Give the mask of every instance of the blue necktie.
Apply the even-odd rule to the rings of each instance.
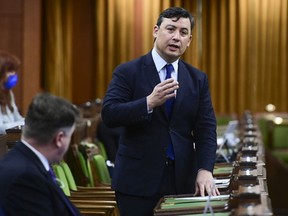
[[[172,112],[175,99],[174,97],[169,99],[165,102],[166,112],[169,119],[170,119]],[[172,64],[168,64],[165,66],[166,70],[166,75],[165,80],[171,78],[171,74],[174,70],[174,69]]]
[[[165,103],[166,113],[169,119],[170,119],[172,113],[173,107],[175,101],[175,97],[168,99]],[[171,139],[170,137],[170,142],[167,149],[166,156],[172,160],[174,160],[175,159],[173,146],[172,143]],[[173,65],[172,64],[168,64],[165,66],[166,70],[166,75],[165,80],[171,78],[171,72],[174,71]]]
[[[54,172],[52,167],[50,165],[49,169],[50,168],[48,171],[48,172],[52,179],[54,183],[58,186],[59,186],[57,182],[57,178]]]

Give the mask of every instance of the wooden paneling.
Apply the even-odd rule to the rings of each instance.
[[[23,1],[19,0],[0,0],[0,27],[1,31],[0,38],[0,49],[5,50],[11,53],[16,56],[22,61],[22,50],[23,30],[22,26],[23,14],[22,7],[23,9]],[[13,90],[16,100],[16,105],[20,105],[22,100],[22,96],[21,92],[22,88],[22,66],[19,70],[19,81],[17,85]],[[20,112],[23,110],[19,106]]]
[[[0,27],[1,31],[0,38],[0,48],[13,54],[19,58],[21,62],[21,66],[19,70],[19,81],[17,85],[13,90],[15,95],[16,103],[21,113],[25,115],[29,103],[34,94],[38,92],[40,88],[40,66],[41,54],[40,42],[41,14],[41,1],[37,0],[0,0]]]
[[[94,55],[99,56],[103,53],[94,53],[94,45],[96,42],[94,36],[94,23],[95,17],[93,16],[93,12],[94,8],[92,0],[88,0],[84,1],[74,1],[74,9],[77,9],[77,13],[73,13],[73,50],[72,70],[73,80],[73,93],[72,91],[73,99],[72,97],[74,103],[79,104],[83,103],[92,99],[94,99],[95,91],[97,83],[94,81],[96,80],[95,76],[97,72],[93,69],[95,64],[97,60]]]
[[[22,88],[22,100],[21,107],[23,108],[23,112],[26,114],[27,108],[31,101],[33,96],[40,91],[41,69],[41,1],[37,0],[25,0],[24,2],[23,9],[24,13],[23,18],[23,38],[22,42],[23,50],[23,75],[22,79],[23,83]]]

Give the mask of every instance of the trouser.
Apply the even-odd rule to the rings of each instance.
[[[121,216],[153,216],[153,210],[156,206],[160,199],[165,195],[171,195],[176,194],[175,178],[175,174],[174,161],[167,159],[165,166],[164,172],[160,186],[158,191],[155,195],[147,197],[135,196],[130,195],[122,193],[116,191],[116,199],[117,203],[120,213]]]

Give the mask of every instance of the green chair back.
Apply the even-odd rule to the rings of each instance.
[[[66,162],[65,161],[61,161],[60,164],[60,165],[62,168],[65,174],[70,190],[77,191],[77,186],[73,175],[70,168]]]
[[[93,174],[90,162],[87,160],[86,162],[87,166],[87,170],[88,174],[89,182],[88,186],[90,187],[94,187],[94,185],[95,187]]]
[[[79,150],[77,153],[78,160],[79,158],[80,165],[84,175],[89,181],[90,182],[86,185],[92,187],[94,186],[94,180],[91,168],[91,166],[88,160],[85,159],[83,155]]]
[[[288,148],[288,125],[274,125],[273,132],[273,149],[282,148]]]
[[[95,164],[99,178],[100,178],[101,183],[106,184],[111,184],[111,179],[108,168],[105,162],[105,160],[103,156],[99,154],[100,155],[95,155],[93,158],[93,160]]]
[[[71,195],[67,179],[66,178],[65,174],[61,166],[57,164],[56,164],[52,166],[53,168],[53,170],[57,178],[57,183],[58,181],[59,185],[63,191],[66,196],[71,196]]]
[[[286,150],[276,150],[272,151],[272,154],[277,158],[282,161],[286,164],[288,165],[288,150],[284,151]]]
[[[87,167],[86,161],[83,155],[79,150],[77,153],[77,157],[80,163],[81,168],[83,172],[84,176],[88,178],[89,176],[88,172]]]
[[[107,160],[108,159],[106,150],[104,144],[101,142],[97,142],[98,148],[99,146],[100,153],[104,158],[104,160]]]

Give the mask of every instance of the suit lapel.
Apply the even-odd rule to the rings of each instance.
[[[144,73],[146,78],[147,78],[152,90],[156,85],[160,83],[160,80],[159,75],[156,68],[154,63],[153,60],[151,52],[144,56],[144,59],[142,67],[143,75]]]

